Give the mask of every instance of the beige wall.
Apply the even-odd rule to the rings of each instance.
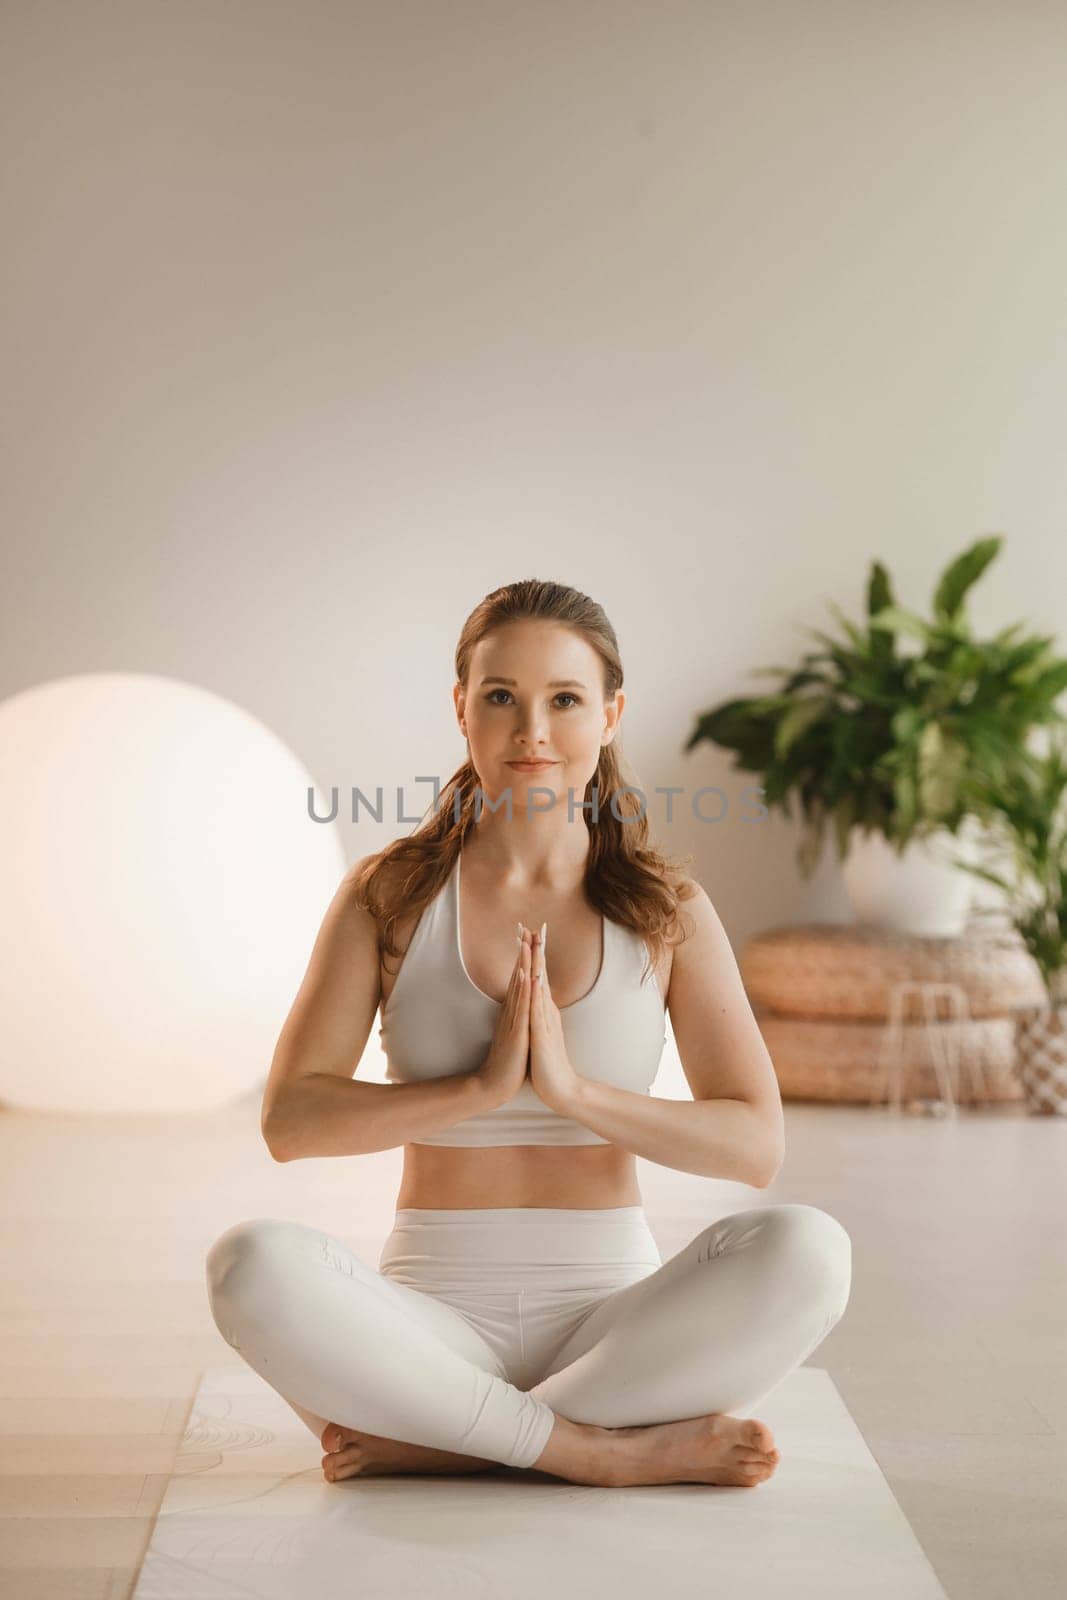
[[[857,612],[870,558],[886,559],[907,602],[923,605],[945,560],[982,533],[1005,532],[1007,549],[974,595],[973,615],[985,630],[1022,616],[1066,636],[1067,413],[1066,7],[1058,3],[687,3],[41,4],[3,7],[4,397],[2,696],[68,672],[153,671],[202,684],[246,706],[290,743],[323,785],[393,786],[454,767],[464,752],[450,701],[452,651],[463,617],[489,588],[530,574],[572,583],[601,599],[618,630],[627,668],[626,750],[646,786],[721,784],[735,802],[746,782],[721,751],[681,752],[699,708],[768,685],[749,669],[794,660],[831,599]],[[769,922],[848,913],[832,858],[809,887],[796,874],[790,825],[666,823],[654,804],[656,829],[671,851],[689,852],[737,947]],[[345,825],[350,859],[407,828]]]

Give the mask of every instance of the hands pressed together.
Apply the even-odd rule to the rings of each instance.
[[[511,1098],[526,1080],[546,1105],[560,1114],[571,1114],[582,1081],[568,1058],[561,1016],[552,996],[545,963],[545,923],[540,930],[530,930],[520,923],[517,929],[518,950],[508,990],[502,1005],[492,1045],[480,1075],[492,1086],[501,1103]]]

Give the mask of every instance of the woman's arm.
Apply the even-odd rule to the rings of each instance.
[[[393,1148],[440,1131],[500,1103],[477,1071],[413,1083],[377,1083],[326,1073],[304,1073],[279,1100],[263,1132],[273,1158],[281,1162],[309,1157],[363,1154]]]
[[[780,1164],[777,1147],[758,1108],[746,1101],[725,1098],[682,1101],[650,1096],[584,1078],[568,1097],[568,1105],[554,1108],[631,1153],[667,1167],[704,1176],[734,1180],[763,1188],[774,1178]]]
[[[784,1160],[784,1119],[780,1092],[773,1063],[748,1000],[730,942],[704,888],[690,879],[695,893],[683,903],[692,921],[692,931],[674,950],[667,1004],[681,1063],[694,1097],[692,1102],[650,1097],[585,1078],[570,1081],[565,1092],[568,1105],[554,1107],[634,1154],[666,1166],[707,1176],[730,1178],[763,1188],[772,1181]]]
[[[384,1084],[354,1079],[381,1002],[379,939],[374,918],[355,901],[351,885],[365,858],[345,874],[322,921],[302,983],[276,1045],[261,1110],[261,1131],[270,1153],[280,1162],[312,1156],[360,1154],[388,1149],[446,1129],[495,1103],[492,1091],[478,1072],[407,1084]]]

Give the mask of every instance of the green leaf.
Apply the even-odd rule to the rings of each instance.
[[[884,608],[869,619],[872,628],[906,633],[916,637],[925,643],[929,643],[932,637],[932,631],[929,625],[915,613],[895,604]]]
[[[880,562],[874,561],[871,566],[868,582],[867,597],[867,612],[868,618],[894,605],[895,599],[887,570]],[[895,635],[884,629],[870,629],[870,646],[872,657],[883,664],[895,659]]]
[[[827,606],[833,612],[841,627],[845,630],[856,649],[862,654],[868,653],[869,643],[867,636],[848,618],[836,602],[830,601]]]
[[[1062,660],[1045,671],[1030,686],[1031,692],[1040,699],[1049,703],[1067,688],[1067,660]]]
[[[901,834],[906,834],[913,828],[918,817],[918,805],[917,788],[914,776],[910,771],[905,770],[898,773],[894,781],[895,819],[896,826]]]
[[[976,863],[963,860],[959,864],[963,870],[1005,891],[1011,891],[1012,885],[1000,875],[987,868]]]
[[[872,563],[869,575],[867,597],[867,614],[869,618],[881,610],[896,603],[892,590],[891,582],[886,568],[877,560]]]
[[[911,744],[919,736],[924,720],[924,713],[919,707],[909,705],[902,708],[893,715],[891,722],[893,734],[901,744]]]
[[[935,822],[944,820],[963,805],[962,786],[969,759],[968,747],[959,739],[945,732],[936,722],[930,722],[924,729],[918,745],[918,767],[919,807],[924,817]]]
[[[816,799],[808,810],[796,854],[798,869],[803,877],[810,878],[817,866],[822,853],[825,833],[825,808],[821,802]]]
[[[977,541],[951,562],[941,576],[933,598],[933,606],[936,613],[948,619],[956,619],[968,591],[998,554],[1003,544],[1003,536],[992,536]]]
[[[851,830],[858,819],[859,809],[859,796],[855,790],[850,790],[842,798],[833,811],[833,823],[839,860],[844,860],[847,854]]]
[[[738,764],[744,770],[761,770],[774,761],[773,738],[776,719],[767,715],[763,701],[756,699],[731,699],[700,716],[695,729],[684,747],[687,753],[699,743],[705,741],[735,751],[740,758]]]
[[[775,753],[781,760],[787,755],[794,744],[806,730],[827,713],[831,702],[825,697],[799,699],[782,717],[775,736]]]

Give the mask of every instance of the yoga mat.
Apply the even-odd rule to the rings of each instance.
[[[508,1468],[465,1476],[399,1476],[326,1483],[321,1470],[322,1447],[287,1404],[250,1369],[227,1367],[204,1371],[132,1600],[285,1600],[324,1593],[361,1600],[474,1597],[478,1600],[563,1600],[605,1593],[615,1600],[731,1595],[820,1600],[948,1600],[937,1577],[826,1370],[798,1368],[753,1412],[772,1427],[782,1459],[773,1477],[755,1488],[681,1484],[610,1489],[569,1484],[547,1475],[525,1476]]]

